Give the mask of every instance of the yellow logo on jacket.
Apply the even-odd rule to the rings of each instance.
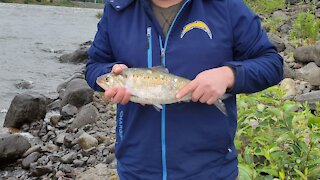
[[[183,38],[186,33],[196,28],[197,29],[203,30],[203,31],[207,33],[210,39],[212,39],[212,34],[210,29],[209,28],[204,22],[200,21],[195,21],[193,22],[188,24],[184,27],[182,32],[181,34],[181,38]]]

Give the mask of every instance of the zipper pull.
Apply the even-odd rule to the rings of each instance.
[[[161,58],[163,59],[165,55],[165,49],[163,47],[161,50]]]
[[[148,27],[147,30],[148,46],[147,49],[149,49],[151,45],[150,43],[151,39],[151,27]]]

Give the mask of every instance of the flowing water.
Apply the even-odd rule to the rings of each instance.
[[[16,94],[26,91],[16,88],[15,84],[23,80],[32,83],[33,88],[31,90],[50,96],[54,95],[57,86],[71,75],[75,71],[83,65],[62,64],[58,62],[58,57],[65,53],[70,53],[77,49],[81,43],[85,42],[94,38],[98,21],[95,15],[103,10],[95,9],[73,8],[32,5],[10,4],[0,3],[0,129],[4,121],[5,114],[10,105],[11,101]]]

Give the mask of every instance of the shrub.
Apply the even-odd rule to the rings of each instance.
[[[285,6],[285,0],[244,0],[244,1],[255,13],[262,14],[266,14],[268,15],[272,13],[273,11],[284,8]]]
[[[305,12],[302,12],[298,14],[296,19],[293,22],[293,26],[289,36],[291,41],[292,40],[296,42],[300,44],[300,45],[305,43],[308,44],[313,44],[317,41],[319,33],[320,33],[320,20],[313,14],[309,11]]]
[[[312,114],[307,104],[301,104],[291,101],[283,100],[283,94],[279,87],[272,87],[262,92],[250,95],[238,95],[238,128],[235,140],[235,143],[238,150],[239,168],[239,176],[241,180],[258,179],[272,179],[277,178],[282,180],[287,179],[319,179],[320,169],[320,103],[317,104],[317,110]]]

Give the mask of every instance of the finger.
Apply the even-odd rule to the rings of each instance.
[[[211,97],[209,93],[205,93],[200,97],[199,101],[202,103],[206,103]]]
[[[130,99],[131,96],[130,91],[129,93],[126,89],[125,94],[121,102],[122,105],[124,105],[128,103]]]
[[[127,68],[127,66],[123,64],[117,64],[113,66],[112,71],[113,72],[116,74],[122,74],[120,73],[124,70],[123,69]]]
[[[118,90],[116,89],[118,88],[112,88],[106,91],[105,92],[104,94],[106,99],[110,99],[114,97],[116,94]]]
[[[125,95],[125,89],[124,88],[120,88],[115,96],[114,95],[113,101],[116,103],[120,103],[123,99]]]
[[[211,105],[215,103],[218,99],[218,97],[214,96],[210,98],[207,102],[208,105]]]
[[[176,96],[177,99],[180,99],[188,94],[193,92],[197,87],[198,85],[197,81],[193,80],[179,91]]]
[[[199,88],[196,88],[192,94],[192,101],[195,102],[199,101],[200,97],[202,97],[203,96],[205,91],[204,90],[204,89],[197,87]]]

